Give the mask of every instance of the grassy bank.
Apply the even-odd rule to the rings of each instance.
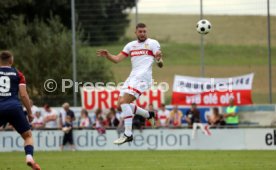
[[[223,77],[240,75],[253,72],[255,75],[253,86],[253,99],[255,103],[267,103],[268,99],[268,76],[267,39],[266,16],[204,16],[212,23],[213,27],[211,33],[205,36],[204,65],[205,63],[205,77]],[[179,15],[155,14],[151,15],[147,14],[139,14],[139,21],[147,23],[149,30],[149,36],[160,41],[164,55],[165,66],[162,70],[155,67],[153,75],[156,82],[166,81],[172,86],[174,74],[196,76],[201,76],[200,38],[199,34],[195,31],[195,25],[198,20],[198,16],[188,15]],[[272,62],[273,84],[274,102],[276,99],[276,81],[275,77],[276,67],[276,33],[276,17],[272,15],[271,22]],[[129,74],[131,65],[129,59],[117,64],[109,64],[113,71],[116,81],[124,81]],[[117,44],[99,47],[88,47],[90,52],[95,54],[96,49],[101,48],[109,49],[112,53],[116,54],[123,49],[124,43]],[[134,37],[135,16],[130,14],[129,18],[131,22],[129,27],[126,32],[125,40],[132,40]],[[172,92],[171,90],[166,94],[168,103]]]
[[[255,103],[267,103],[268,87],[268,78],[267,53],[266,47],[253,45],[242,46],[226,45],[207,45],[205,49],[205,77],[223,77],[240,75],[253,72],[255,75],[253,86],[253,99]],[[161,43],[162,49],[164,53],[165,68],[160,69],[154,66],[153,76],[156,82],[160,82],[164,81],[169,83],[171,87],[173,83],[174,74],[194,76],[200,76],[200,53],[198,45],[187,44],[167,43]],[[131,68],[130,58],[126,58],[122,63],[116,64],[110,64],[110,66],[113,71],[116,81],[124,81],[130,72]],[[116,45],[98,47],[88,47],[89,53],[95,53],[96,49],[101,48],[108,48],[112,53],[116,54],[122,50],[124,44],[118,44]],[[272,69],[273,75],[276,71],[276,55],[272,55]],[[171,90],[167,92],[166,96],[170,97],[172,91]],[[276,97],[276,86],[273,87],[274,96]],[[273,46],[272,53],[276,53],[276,47]],[[276,79],[273,77],[273,84],[276,84]]]

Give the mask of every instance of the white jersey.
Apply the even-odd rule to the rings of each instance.
[[[50,117],[52,117],[50,118],[54,117],[53,120],[55,117],[55,120],[48,121],[45,123],[45,127],[48,128],[56,128],[58,127],[57,118],[58,115],[57,112],[53,109],[52,108],[50,112],[45,111],[44,115],[43,117],[47,119]]]
[[[143,42],[140,42],[137,40],[131,42],[126,45],[121,53],[125,55],[126,56],[130,56],[131,58],[132,66],[132,70],[129,76],[125,82],[120,92],[120,96],[122,96],[126,93],[130,94],[136,97],[137,98],[144,92],[148,89],[150,88],[152,80],[152,65],[154,61],[154,57],[157,51],[160,50],[160,46],[158,42],[156,40],[150,39],[149,38]]]
[[[170,112],[171,111],[167,110],[162,111],[164,110],[159,110],[158,113],[158,118],[160,122],[160,126],[164,126],[162,127],[166,126],[167,120],[168,120],[170,116]]]
[[[152,65],[154,61],[154,57],[157,51],[160,50],[160,46],[159,42],[153,39],[147,38],[144,42],[140,42],[137,40],[128,43],[124,48],[122,52],[124,55],[129,56],[131,57],[132,69],[132,70],[129,76],[133,76],[138,77],[149,79],[150,79],[151,82],[152,76]]]

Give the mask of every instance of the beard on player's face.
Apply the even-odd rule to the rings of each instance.
[[[136,29],[135,33],[139,42],[144,42],[147,38],[147,32],[146,28],[140,28]]]
[[[147,36],[141,36],[143,37],[139,36],[141,37],[137,36],[137,38],[139,41],[140,42],[144,42],[147,38]]]

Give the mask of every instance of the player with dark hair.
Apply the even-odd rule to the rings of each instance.
[[[26,88],[26,83],[24,75],[19,71],[12,66],[13,62],[13,56],[11,52],[7,51],[2,51],[0,54],[0,128],[3,124],[10,123],[14,127],[17,132],[21,135],[24,140],[24,148],[26,156],[26,161],[27,165],[31,167],[34,170],[41,170],[40,166],[34,161],[33,156],[34,149],[33,144],[33,140],[29,122],[33,121],[33,117],[31,109],[30,100]],[[26,109],[27,113],[27,118],[24,112],[22,106],[18,97],[18,92],[22,102]]]
[[[105,49],[101,49],[97,51],[97,55],[104,57],[114,63],[118,63],[129,56],[130,56],[132,65],[132,70],[129,76],[125,82],[120,92],[120,96],[118,102],[119,110],[121,110],[124,121],[125,128],[124,135],[118,139],[113,142],[119,145],[133,140],[132,132],[132,128],[133,118],[135,114],[140,115],[150,120],[152,125],[154,125],[154,116],[155,116],[153,112],[149,112],[139,107],[132,103],[134,101],[139,98],[140,95],[151,87],[152,79],[152,65],[155,60],[159,68],[163,67],[162,55],[159,42],[153,39],[147,38],[147,26],[143,23],[137,24],[135,32],[137,38],[138,39],[128,43],[121,52],[117,55],[112,55],[109,51]]]

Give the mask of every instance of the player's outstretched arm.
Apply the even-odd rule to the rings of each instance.
[[[109,60],[114,63],[118,63],[124,59],[125,58],[127,57],[123,54],[121,53],[117,54],[119,55],[114,55],[110,53],[109,52],[108,50],[104,49],[99,49],[101,50],[97,50],[96,54],[98,55],[96,56],[104,57],[108,59]]]
[[[155,56],[156,62],[158,67],[162,68],[163,66],[162,52],[160,50],[156,52]]]
[[[29,96],[26,89],[26,85],[19,85],[19,94],[22,102],[26,109],[28,114],[29,122],[32,122],[33,118],[32,112],[31,109],[30,101]]]

